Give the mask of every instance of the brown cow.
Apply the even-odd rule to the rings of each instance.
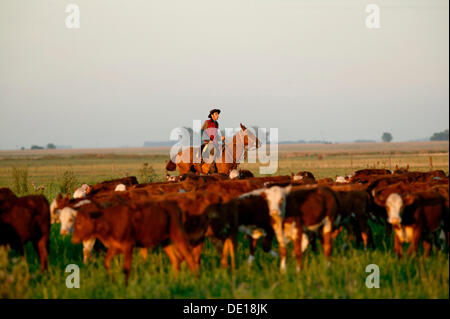
[[[369,180],[375,176],[384,175],[391,175],[391,171],[386,169],[364,169],[356,171],[355,171],[350,180],[350,183],[367,183],[368,181]]]
[[[204,241],[209,224],[209,216],[204,213],[206,208],[210,205],[229,200],[232,198],[223,192],[223,194],[205,191],[195,191],[197,192],[177,193],[171,193],[156,197],[159,200],[176,202],[182,213],[182,219],[183,225],[188,237],[190,245],[194,248],[192,252],[196,263],[200,263],[200,259]]]
[[[306,184],[312,184],[316,183],[315,177],[314,176],[311,172],[307,171],[301,171],[296,174],[291,173],[291,177],[293,181],[301,181]]]
[[[199,186],[195,191],[206,191],[215,193],[220,194],[225,194],[232,197],[236,197],[240,195],[251,191],[263,187],[265,180],[260,178],[250,178],[242,180],[229,180],[217,182],[210,183],[203,185]]]
[[[205,212],[209,218],[209,226],[207,236],[212,237],[213,240],[219,240],[223,245],[221,264],[224,268],[228,266],[228,254],[230,254],[232,268],[235,269],[235,254],[237,246],[237,236],[239,230],[249,235],[250,245],[250,255],[247,263],[251,264],[253,260],[256,247],[259,238],[264,236],[263,243],[263,248],[265,252],[271,251],[271,246],[274,235],[266,199],[262,196],[256,195],[245,195],[241,197],[232,199],[226,203],[219,203],[208,206]]]
[[[86,192],[87,197],[88,196],[92,196],[101,192],[107,192],[114,191],[119,184],[123,184],[127,187],[138,184],[137,180],[135,176],[129,176],[127,177],[121,178],[102,182],[89,187]]]
[[[336,196],[330,188],[326,187],[304,188],[298,187],[293,189],[287,194],[286,201],[286,211],[283,223],[284,229],[284,236],[293,240],[294,244],[294,251],[297,261],[297,272],[302,269],[303,237],[304,228],[310,231],[316,231],[322,227],[324,253],[327,258],[331,258],[332,244],[332,233],[335,226],[334,224],[339,212],[339,208]],[[281,261],[281,269],[285,268],[286,252],[280,251]]]
[[[256,190],[249,194],[255,195],[260,194],[266,198],[269,209],[269,213],[271,220],[271,224],[278,242],[281,260],[280,267],[280,272],[285,272],[286,268],[286,257],[287,253],[286,246],[289,240],[294,241],[294,251],[297,261],[297,271],[300,271],[302,267],[302,254],[308,244],[308,239],[304,232],[305,228],[309,231],[315,231],[322,227],[323,233],[323,241],[325,256],[331,257],[331,248],[333,225],[338,213],[338,203],[334,193],[330,188],[314,185],[306,185],[297,187],[288,186],[283,188],[278,186],[274,186],[268,189]]]
[[[369,206],[370,197],[368,193],[355,185],[344,185],[342,186],[332,186],[331,189],[335,192],[339,206],[339,215],[341,219],[341,224],[348,228],[349,233],[356,236],[356,244],[358,247],[362,239],[365,250],[369,244],[373,249],[374,245],[372,232],[368,224],[368,219],[369,215],[367,210]]]
[[[10,244],[11,248],[18,250],[23,256],[24,250],[24,246],[28,241],[32,242],[34,248],[37,252],[40,260],[41,267],[40,268],[43,273],[48,267],[49,240],[50,232],[50,222],[49,205],[47,199],[42,195],[28,195],[30,196],[8,198],[0,202],[0,245]]]
[[[95,237],[102,241],[108,248],[104,263],[108,274],[111,260],[116,254],[124,254],[123,270],[125,274],[125,279],[127,284],[131,268],[133,247],[140,247],[151,248],[162,245],[172,264],[173,269],[176,275],[179,269],[179,263],[175,253],[180,254],[186,261],[190,270],[197,274],[198,268],[191,254],[191,249],[181,221],[181,212],[175,203],[159,201],[108,207],[102,210],[85,211],[81,208],[76,217],[72,242],[77,243]],[[168,240],[172,241],[172,245],[168,244]]]
[[[394,248],[399,257],[403,257],[402,243],[411,243],[407,254],[417,253],[418,246],[421,238],[423,242],[425,256],[429,256],[432,245],[432,233],[441,229],[444,231],[448,242],[449,235],[448,222],[448,211],[445,206],[445,199],[439,194],[435,192],[418,192],[414,193],[406,194],[391,193],[387,198],[385,203],[388,215],[388,222],[392,225],[395,232],[395,241]]]

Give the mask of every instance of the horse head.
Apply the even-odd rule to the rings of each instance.
[[[253,148],[253,147],[258,148],[261,146],[261,142],[260,141],[252,131],[253,130],[248,130],[241,122],[240,125],[242,131],[244,135],[243,140],[244,148],[247,150]]]

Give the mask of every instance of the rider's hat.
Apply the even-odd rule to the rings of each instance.
[[[221,110],[220,112],[220,109],[212,109],[209,113],[208,117],[211,118],[211,115],[216,112],[220,114]]]

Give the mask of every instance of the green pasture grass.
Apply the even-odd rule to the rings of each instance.
[[[174,276],[168,258],[160,248],[152,249],[145,261],[135,250],[129,285],[125,287],[122,269],[123,256],[116,256],[111,265],[112,278],[108,277],[103,265],[103,253],[96,253],[92,261],[85,266],[82,262],[82,246],[70,243],[70,237],[61,237],[58,233],[58,225],[52,226],[50,265],[47,273],[41,275],[37,256],[30,244],[26,248],[26,259],[31,276],[20,286],[21,295],[13,297],[35,298],[283,298],[448,298],[449,266],[448,252],[434,250],[431,257],[425,258],[421,255],[399,259],[392,250],[392,238],[386,238],[381,227],[374,225],[378,245],[373,251],[355,247],[351,242],[347,249],[342,249],[342,243],[347,239],[345,234],[340,235],[335,243],[331,263],[325,258],[321,249],[317,252],[312,252],[309,248],[304,254],[304,269],[298,274],[295,269],[296,262],[289,248],[287,274],[279,273],[279,258],[275,258],[258,248],[253,265],[249,267],[246,261],[248,254],[248,241],[241,235],[236,257],[238,262],[235,271],[221,268],[219,255],[210,242],[206,241],[201,260],[201,270],[197,278],[183,265],[178,277]],[[77,264],[80,268],[80,288],[67,288],[65,282],[68,275],[65,271],[67,264]],[[365,284],[367,275],[365,269],[368,264],[377,264],[380,270],[380,288],[367,288]]]

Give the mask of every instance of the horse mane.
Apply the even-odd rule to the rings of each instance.
[[[227,157],[232,159],[232,163],[238,163],[242,156],[244,152],[244,134],[247,130],[246,128],[241,126],[241,130],[240,130],[234,135],[232,140],[233,144],[232,143],[232,148],[226,146],[226,144],[225,143],[222,147],[221,161],[226,162]]]

